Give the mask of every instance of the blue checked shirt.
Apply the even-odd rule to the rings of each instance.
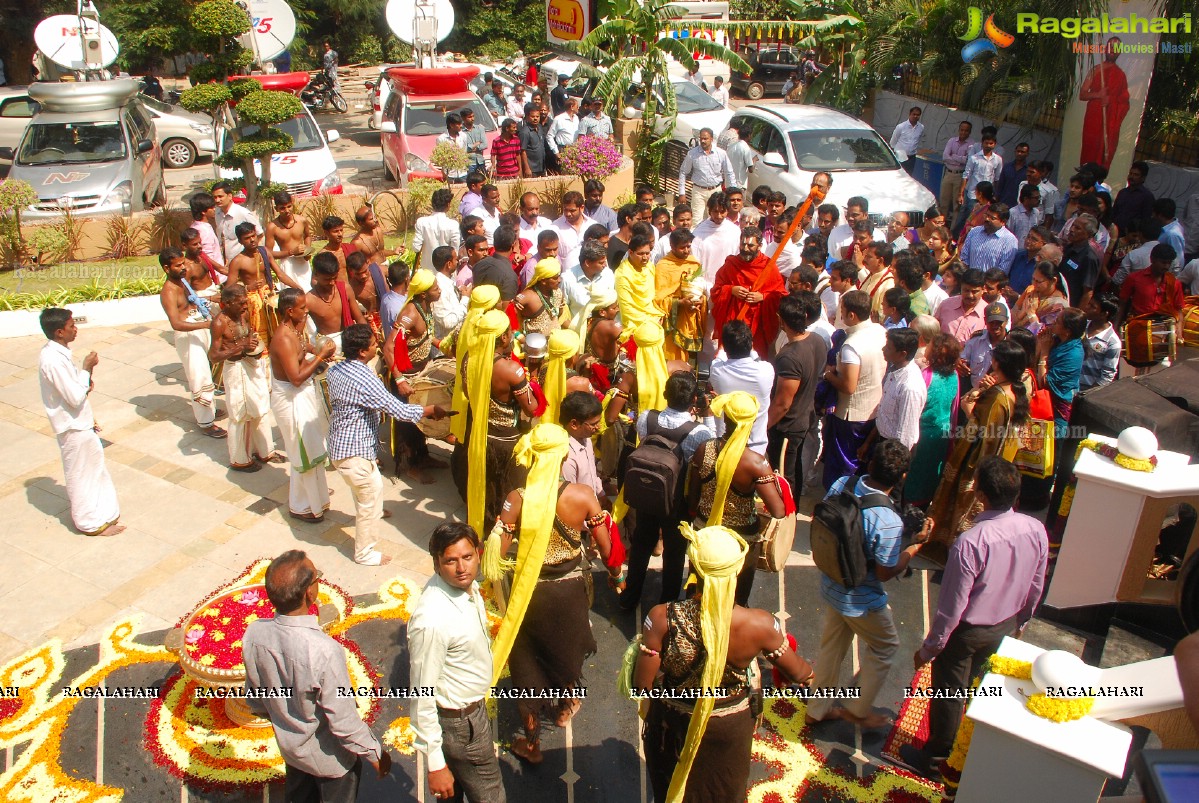
[[[1006,274],[1010,273],[1013,261],[1020,246],[1015,235],[1006,228],[1001,228],[994,234],[987,233],[983,226],[976,226],[969,231],[959,251],[959,259],[970,268],[976,268],[983,271],[998,267]]]
[[[328,385],[332,402],[332,410],[329,421],[328,452],[330,459],[335,461],[351,457],[361,457],[374,461],[377,457],[381,412],[386,412],[398,421],[418,422],[424,415],[424,407],[403,403],[389,393],[379,378],[370,367],[358,360],[348,359],[334,364],[328,371]]]

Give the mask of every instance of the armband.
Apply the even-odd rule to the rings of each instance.
[[[508,535],[514,535],[517,529],[516,525],[511,525],[504,523],[501,519],[497,517],[492,531],[498,534],[501,532]]]
[[[638,646],[640,652],[646,655],[655,657],[659,656],[660,652],[649,648],[639,641]]]
[[[776,474],[772,473],[771,474],[758,477],[754,480],[754,484],[768,484],[775,483],[777,480]]]
[[[592,529],[607,524],[608,517],[605,513],[601,513],[585,519],[585,524],[588,529]]]
[[[789,644],[786,638],[784,637],[780,645],[773,651],[768,653],[764,653],[764,656],[767,660],[774,661],[781,657],[786,652],[789,647]]]

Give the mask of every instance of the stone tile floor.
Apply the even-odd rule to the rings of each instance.
[[[353,511],[348,488],[334,470],[328,476],[334,503],[322,524],[301,523],[287,517],[287,466],[273,464],[251,475],[229,472],[226,441],[206,438],[196,430],[169,328],[164,324],[82,329],[72,347],[78,363],[92,349],[100,356],[91,400],[128,530],[114,538],[87,538],[72,529],[58,448],[41,405],[36,368],[43,337],[5,339],[0,354],[0,508],[4,517],[0,542],[0,664],[51,638],[60,638],[68,649],[96,642],[103,630],[129,611],[143,614],[142,632],[171,627],[205,593],[236,575],[256,558],[272,556],[289,548],[304,548],[331,578],[353,595],[376,591],[383,581],[398,574],[422,584],[432,570],[426,547],[428,534],[443,517],[463,514],[463,507],[447,471],[437,473],[437,484],[412,489],[404,479],[387,478],[384,504],[395,516],[382,524],[380,548],[394,560],[388,567],[362,567],[352,561]]]

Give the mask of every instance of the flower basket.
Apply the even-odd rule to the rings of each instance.
[[[622,157],[619,149],[613,140],[607,137],[585,135],[578,138],[575,143],[562,149],[559,155],[560,165],[565,173],[578,176],[583,179],[603,179],[618,171],[622,163]]]

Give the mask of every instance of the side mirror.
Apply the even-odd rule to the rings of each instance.
[[[14,157],[14,149],[10,147],[0,147],[0,159],[11,161]]]
[[[326,131],[326,139],[329,144],[333,143],[339,140],[340,136],[336,130],[329,129],[331,130]]]
[[[394,121],[383,121],[380,125],[380,131],[383,133],[394,134],[398,132]]]
[[[153,141],[144,138],[137,143],[137,152],[140,154],[144,154],[152,151],[154,147]]]
[[[776,152],[769,152],[762,157],[762,163],[767,166],[778,169],[786,169],[787,165],[786,161],[782,155]]]

